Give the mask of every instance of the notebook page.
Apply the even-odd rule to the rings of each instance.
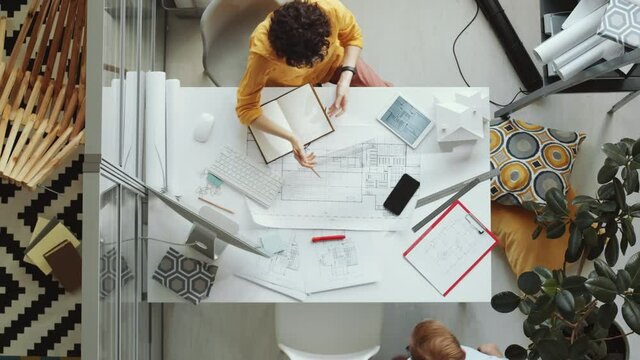
[[[456,204],[448,214],[428,232],[424,238],[406,255],[406,259],[443,295],[489,250],[494,246],[495,242],[489,233],[484,231],[481,235],[478,230],[482,229],[460,205]]]
[[[333,130],[323,110],[322,105],[318,100],[309,84],[296,89],[277,100],[293,131],[298,137],[302,144],[306,144],[320,137],[325,135]]]
[[[266,133],[251,126],[251,130],[256,141],[265,158],[267,163],[272,161],[275,159],[292,151],[292,146],[288,141],[284,139],[271,134]],[[263,115],[278,125],[292,132],[292,130],[288,123],[286,118],[279,106],[278,102],[274,101],[266,104],[262,106]]]

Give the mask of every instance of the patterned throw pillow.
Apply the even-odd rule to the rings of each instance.
[[[552,188],[560,188],[566,196],[572,168],[580,146],[586,137],[584,133],[568,132],[551,129],[517,120],[508,120],[498,119],[491,122],[490,141],[491,167],[500,169],[500,175],[492,180],[491,187],[492,199],[504,205],[520,205],[527,201],[533,201],[545,205],[545,193]]]
[[[187,257],[181,254],[173,248],[170,247],[153,274],[152,278],[161,284],[185,299],[196,305],[209,296],[217,271],[217,266],[205,263],[195,259]]]

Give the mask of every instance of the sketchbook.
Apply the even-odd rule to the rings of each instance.
[[[445,297],[497,244],[497,239],[460,201],[456,201],[403,253],[405,259],[440,293]]]
[[[302,144],[306,145],[333,132],[334,128],[319,98],[311,85],[307,84],[294,89],[266,103],[261,106],[264,115],[279,126],[295,134]],[[255,140],[263,158],[267,164],[292,152],[292,147],[290,142],[282,138],[262,131],[250,126],[249,128]]]

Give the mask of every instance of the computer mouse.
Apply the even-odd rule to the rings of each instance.
[[[208,113],[202,113],[198,122],[194,130],[193,136],[196,141],[203,143],[207,142],[209,138],[212,131],[213,125],[215,120],[213,115]]]

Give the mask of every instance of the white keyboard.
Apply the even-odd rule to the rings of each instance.
[[[264,207],[270,207],[280,192],[283,184],[281,178],[270,174],[261,167],[244,156],[225,146],[213,165],[208,168],[209,172],[245,195],[254,200]]]

